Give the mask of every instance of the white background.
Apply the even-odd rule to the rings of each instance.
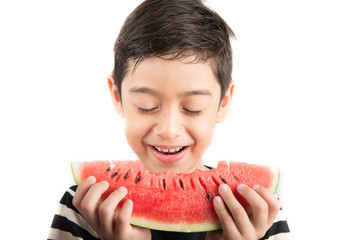
[[[358,235],[360,208],[359,204],[360,120],[360,8],[356,1],[326,1],[314,0],[292,1],[228,1],[212,0],[207,3],[224,18],[237,34],[237,40],[233,41],[234,55],[234,68],[233,77],[236,83],[236,91],[231,113],[226,121],[218,125],[213,143],[204,158],[205,163],[214,166],[218,160],[234,160],[278,166],[282,170],[279,191],[291,230],[296,239],[352,239]],[[73,182],[70,169],[70,162],[106,159],[135,159],[123,136],[123,120],[113,111],[106,83],[106,76],[111,73],[113,65],[113,45],[124,19],[141,1],[19,1],[0,2],[0,120],[1,198],[1,235],[17,239],[45,239],[59,200],[64,192]]]

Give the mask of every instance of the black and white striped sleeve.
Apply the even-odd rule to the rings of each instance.
[[[268,231],[266,233],[260,240],[293,240],[293,237],[289,229],[288,225],[283,209],[281,208],[272,225]]]
[[[90,240],[99,240],[100,238],[96,232],[91,228],[78,211],[72,204],[73,197],[76,190],[77,186],[73,186],[67,190],[64,195],[60,201],[57,213],[55,215],[49,233],[48,240],[79,240],[83,239]]]

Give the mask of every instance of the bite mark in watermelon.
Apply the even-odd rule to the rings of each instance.
[[[270,167],[252,164],[236,162],[219,162],[217,167],[207,171],[197,170],[191,173],[186,174],[182,173],[175,173],[171,171],[159,174],[153,173],[146,169],[140,161],[95,161],[93,162],[72,163],[72,170],[75,181],[78,184],[90,176],[95,176],[98,182],[105,180],[109,183],[109,189],[101,196],[101,202],[108,197],[110,193],[122,186],[126,186],[128,193],[126,196],[119,204],[117,210],[121,207],[124,201],[128,199],[132,200],[134,204],[130,223],[134,225],[157,230],[184,232],[192,232],[209,231],[221,229],[220,223],[213,206],[213,198],[219,195],[218,188],[221,183],[227,183],[237,199],[246,210],[249,206],[245,199],[236,191],[237,186],[242,183],[251,187],[255,185],[259,185],[268,188],[271,192],[275,193],[279,182],[279,169]]]

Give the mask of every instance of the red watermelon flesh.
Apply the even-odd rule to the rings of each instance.
[[[104,180],[110,183],[109,189],[102,195],[101,200],[103,200],[113,191],[122,186],[127,187],[128,193],[124,199],[119,203],[118,208],[120,208],[126,199],[131,199],[134,204],[133,210],[130,222],[131,224],[148,228],[167,231],[190,232],[208,231],[220,229],[221,226],[213,206],[213,201],[214,197],[219,195],[218,186],[223,183],[227,183],[240,203],[247,209],[249,204],[246,201],[236,190],[237,186],[242,183],[251,187],[254,185],[260,185],[269,189],[275,194],[279,179],[279,169],[252,164],[236,162],[219,162],[218,167],[207,171],[197,170],[191,173],[186,174],[180,173],[175,173],[171,171],[159,174],[153,173],[146,169],[140,161],[95,161],[93,162],[72,163],[72,169],[75,181],[78,184],[89,176],[95,176],[98,182]]]

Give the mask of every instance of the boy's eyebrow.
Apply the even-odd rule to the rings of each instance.
[[[128,91],[131,93],[146,93],[157,96],[158,94],[158,92],[152,89],[145,87],[133,87]]]
[[[128,91],[131,93],[145,93],[150,94],[156,96],[160,95],[159,94],[158,92],[150,88],[144,87],[133,87]],[[199,89],[201,90],[197,90],[189,91],[184,93],[184,96],[190,96],[197,95],[210,96],[212,95],[210,91],[206,89]]]
[[[195,90],[184,93],[186,94],[183,95],[188,96],[199,95],[210,96],[212,95],[210,91],[206,89],[201,89],[199,90]]]

